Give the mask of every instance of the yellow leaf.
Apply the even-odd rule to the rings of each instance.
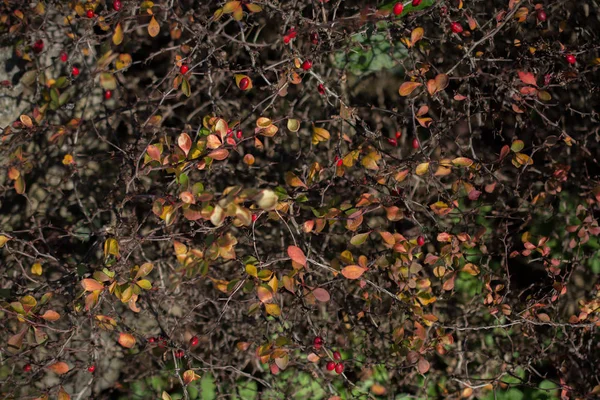
[[[470,167],[472,164],[473,166],[473,161],[471,159],[464,157],[458,157],[454,159],[453,158],[452,162],[455,166]]]
[[[224,7],[223,8],[223,13],[227,14],[232,13],[239,9],[241,9],[241,1],[231,1],[227,3],[226,3]]]
[[[274,303],[268,303],[270,304],[266,304],[265,307],[267,313],[272,316],[278,317],[281,315],[281,311],[280,306]]]
[[[113,34],[112,39],[113,43],[116,45],[118,45],[122,43],[123,39],[123,31],[122,27],[120,23],[118,23]]]
[[[104,247],[104,255],[106,259],[109,255],[112,255],[118,258],[120,257],[119,252],[119,245],[116,239],[112,238],[108,238],[105,242]]]
[[[135,337],[130,334],[121,332],[119,336],[118,343],[122,346],[126,348],[132,348],[136,345],[136,341]]]
[[[296,176],[296,175],[289,171],[285,173],[285,180],[288,185],[292,187],[300,187],[307,188],[307,186],[303,183],[301,179]]]
[[[287,122],[287,128],[292,132],[296,132],[299,130],[300,126],[300,120],[296,119],[291,119],[290,117]]]
[[[152,16],[152,18],[148,26],[148,32],[151,37],[155,37],[159,34],[160,30],[160,26],[156,20],[154,16]]]
[[[200,377],[200,376],[196,374],[193,370],[188,370],[184,372],[183,377],[184,383],[187,385],[193,381],[201,378]]]
[[[381,156],[377,151],[373,150],[364,157],[361,162],[364,167],[368,169],[374,170],[378,170],[379,168],[378,164],[377,163],[381,158]]]
[[[344,267],[341,272],[343,276],[347,278],[348,279],[352,280],[360,278],[364,273],[366,269],[360,266],[356,265],[351,265]]]
[[[422,83],[418,82],[405,82],[400,86],[399,90],[399,94],[404,97],[409,95],[418,87],[422,85]]]
[[[329,140],[330,138],[330,133],[326,130],[325,129],[313,126],[313,128],[312,143],[315,145],[319,143],[319,142],[323,142]]]
[[[416,174],[419,176],[423,175],[427,173],[429,169],[429,163],[422,163],[418,165],[416,169]]]
[[[31,128],[33,125],[32,119],[27,115],[24,114],[20,116],[20,120],[22,124],[29,128]]]
[[[262,209],[266,211],[270,211],[274,209],[277,205],[278,199],[277,195],[271,189],[266,189],[261,191],[257,198],[256,202],[258,206]]]
[[[38,275],[38,276],[42,275],[43,269],[42,270],[42,266],[40,263],[36,263],[32,265],[31,269],[31,273],[34,275]]]
[[[115,62],[116,69],[119,70],[126,68],[130,66],[132,62],[132,58],[130,54],[126,53],[124,53],[119,55]]]
[[[424,29],[421,27],[417,27],[411,32],[411,36],[410,47],[414,46],[419,40],[421,40],[424,34]]]

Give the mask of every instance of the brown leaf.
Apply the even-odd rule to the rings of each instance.
[[[419,373],[424,374],[430,369],[430,364],[425,358],[421,357],[418,362],[418,365],[417,365]]]
[[[306,257],[303,251],[299,247],[295,246],[289,246],[287,250],[288,256],[295,262],[306,267],[307,263]]]

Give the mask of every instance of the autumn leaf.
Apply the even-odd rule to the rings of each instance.
[[[536,86],[537,88],[537,83],[534,74],[530,72],[518,71],[518,75],[521,81],[526,84]]]
[[[312,291],[313,296],[319,301],[322,302],[328,302],[330,299],[330,295],[328,291],[322,288],[317,288]]]
[[[265,307],[267,313],[272,316],[279,317],[281,314],[281,310],[278,304],[272,303],[268,303],[270,304],[266,304]]]
[[[350,265],[345,267],[344,267],[341,272],[343,276],[347,278],[348,279],[352,280],[360,278],[366,270],[366,269],[358,265]]]
[[[104,289],[104,285],[94,279],[93,279],[87,278],[89,279],[83,279],[81,283],[85,291],[91,291],[102,290]]]
[[[262,303],[266,303],[270,302],[273,298],[273,292],[271,288],[267,285],[263,284],[257,288],[257,295],[259,299]]]
[[[160,30],[160,26],[156,20],[154,16],[152,16],[152,18],[148,26],[148,32],[151,37],[155,37],[159,34]]]
[[[295,246],[289,246],[287,250],[288,256],[289,256],[291,260],[301,265],[306,267],[307,263],[306,257],[303,251],[299,247]]]
[[[136,343],[136,339],[133,335],[126,333],[122,332],[119,334],[118,343],[122,346],[130,349],[134,347]]]
[[[62,375],[67,373],[70,369],[67,363],[63,362],[56,362],[48,367],[50,370],[58,375]]]
[[[122,43],[123,39],[124,36],[122,27],[120,23],[118,23],[113,34],[112,39],[113,43],[116,45],[118,45]]]
[[[418,82],[405,82],[400,86],[399,90],[399,94],[404,97],[410,95],[417,87],[422,86],[422,83]]]
[[[312,144],[315,145],[319,143],[320,142],[328,141],[330,138],[330,133],[326,130],[325,129],[313,126]]]
[[[188,385],[193,381],[201,378],[200,377],[200,376],[196,374],[193,370],[188,370],[183,373],[183,379],[185,384]]]
[[[410,46],[408,47],[412,47],[420,40],[421,40],[424,34],[424,29],[421,27],[416,27],[411,33]]]
[[[41,318],[47,321],[55,321],[59,319],[60,319],[60,314],[55,311],[51,310],[47,310],[42,316],[41,314]]]

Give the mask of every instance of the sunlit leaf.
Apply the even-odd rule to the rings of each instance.
[[[295,246],[289,246],[287,250],[288,256],[289,256],[291,260],[301,265],[306,266],[307,262],[306,257],[303,251],[299,247]]]
[[[341,271],[342,275],[348,279],[352,280],[360,278],[364,273],[366,269],[358,265],[351,265],[344,267]]]
[[[409,95],[418,87],[422,85],[422,83],[418,82],[405,82],[400,86],[399,90],[399,94],[404,97]]]
[[[319,143],[320,142],[328,141],[330,138],[330,133],[326,130],[325,129],[314,126],[313,127],[312,143],[315,145]]]
[[[159,34],[160,30],[160,26],[156,20],[154,16],[153,15],[147,29],[149,34],[151,37],[155,37]]]
[[[132,348],[136,345],[136,340],[134,336],[130,334],[122,332],[119,335],[118,342],[120,345],[126,348]]]
[[[62,375],[67,373],[70,369],[67,363],[58,361],[60,362],[53,363],[47,368],[58,375]]]

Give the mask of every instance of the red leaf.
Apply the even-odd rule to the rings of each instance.
[[[533,73],[529,72],[518,71],[518,74],[521,81],[526,84],[530,85],[537,86],[536,79]]]
[[[306,257],[303,251],[299,247],[295,246],[289,246],[287,250],[288,255],[291,259],[293,261],[297,263],[306,267]]]
[[[324,303],[329,301],[330,299],[330,295],[328,291],[324,289],[320,288],[316,288],[312,293],[317,300]]]

